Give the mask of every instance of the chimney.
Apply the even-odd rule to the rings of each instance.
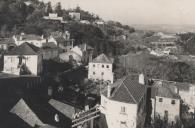
[[[111,95],[111,86],[112,85],[108,84],[107,91],[107,97],[109,98]]]
[[[145,84],[144,75],[145,74],[139,74],[139,84],[145,85],[143,84]]]

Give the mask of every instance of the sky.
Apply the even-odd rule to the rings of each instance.
[[[195,25],[195,0],[42,0],[45,2],[51,1],[54,5],[57,2],[61,2],[63,7],[66,9],[71,8],[75,8],[76,6],[80,6],[82,10],[83,9],[87,11],[92,12],[98,15],[105,20],[115,20],[125,24],[133,25],[134,24],[141,24],[145,25],[152,24],[159,24],[182,25],[187,24],[191,25],[191,24]]]

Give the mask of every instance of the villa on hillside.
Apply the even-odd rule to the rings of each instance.
[[[62,22],[63,21],[63,17],[59,17],[57,13],[49,13],[49,16],[44,16],[43,18],[47,20],[51,20],[58,21]]]
[[[108,128],[143,128],[144,126],[145,119],[146,113],[146,97],[147,89],[144,81],[144,77],[143,74],[139,74],[141,75],[129,75],[122,78],[116,81],[114,84],[108,85],[108,87],[106,90],[102,91],[101,98],[101,105],[100,109],[101,113],[105,115],[106,120]]]
[[[24,43],[14,48],[10,51],[4,55],[4,65],[3,72],[10,74],[19,75],[39,75],[42,71],[42,55],[39,48],[29,43]]]
[[[81,14],[77,12],[69,12],[69,16],[72,17],[70,18],[76,21],[82,20],[81,19]]]
[[[99,80],[108,81],[111,83],[113,83],[114,79],[113,68],[113,60],[109,58],[104,54],[102,54],[100,55],[92,60],[93,61],[89,62],[88,77],[88,79],[91,79],[95,81]]]

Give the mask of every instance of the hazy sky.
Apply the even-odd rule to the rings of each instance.
[[[195,24],[195,0],[42,0],[45,1],[51,1],[53,4],[59,1],[61,2],[63,7],[66,8],[73,8],[77,6],[78,5],[83,9],[94,13],[97,14],[105,20],[115,20],[128,24]]]

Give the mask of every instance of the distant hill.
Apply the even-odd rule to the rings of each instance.
[[[172,33],[188,32],[195,32],[195,25],[174,25],[158,24],[154,24],[149,25],[132,25],[135,29],[140,30],[151,30],[157,32]]]

